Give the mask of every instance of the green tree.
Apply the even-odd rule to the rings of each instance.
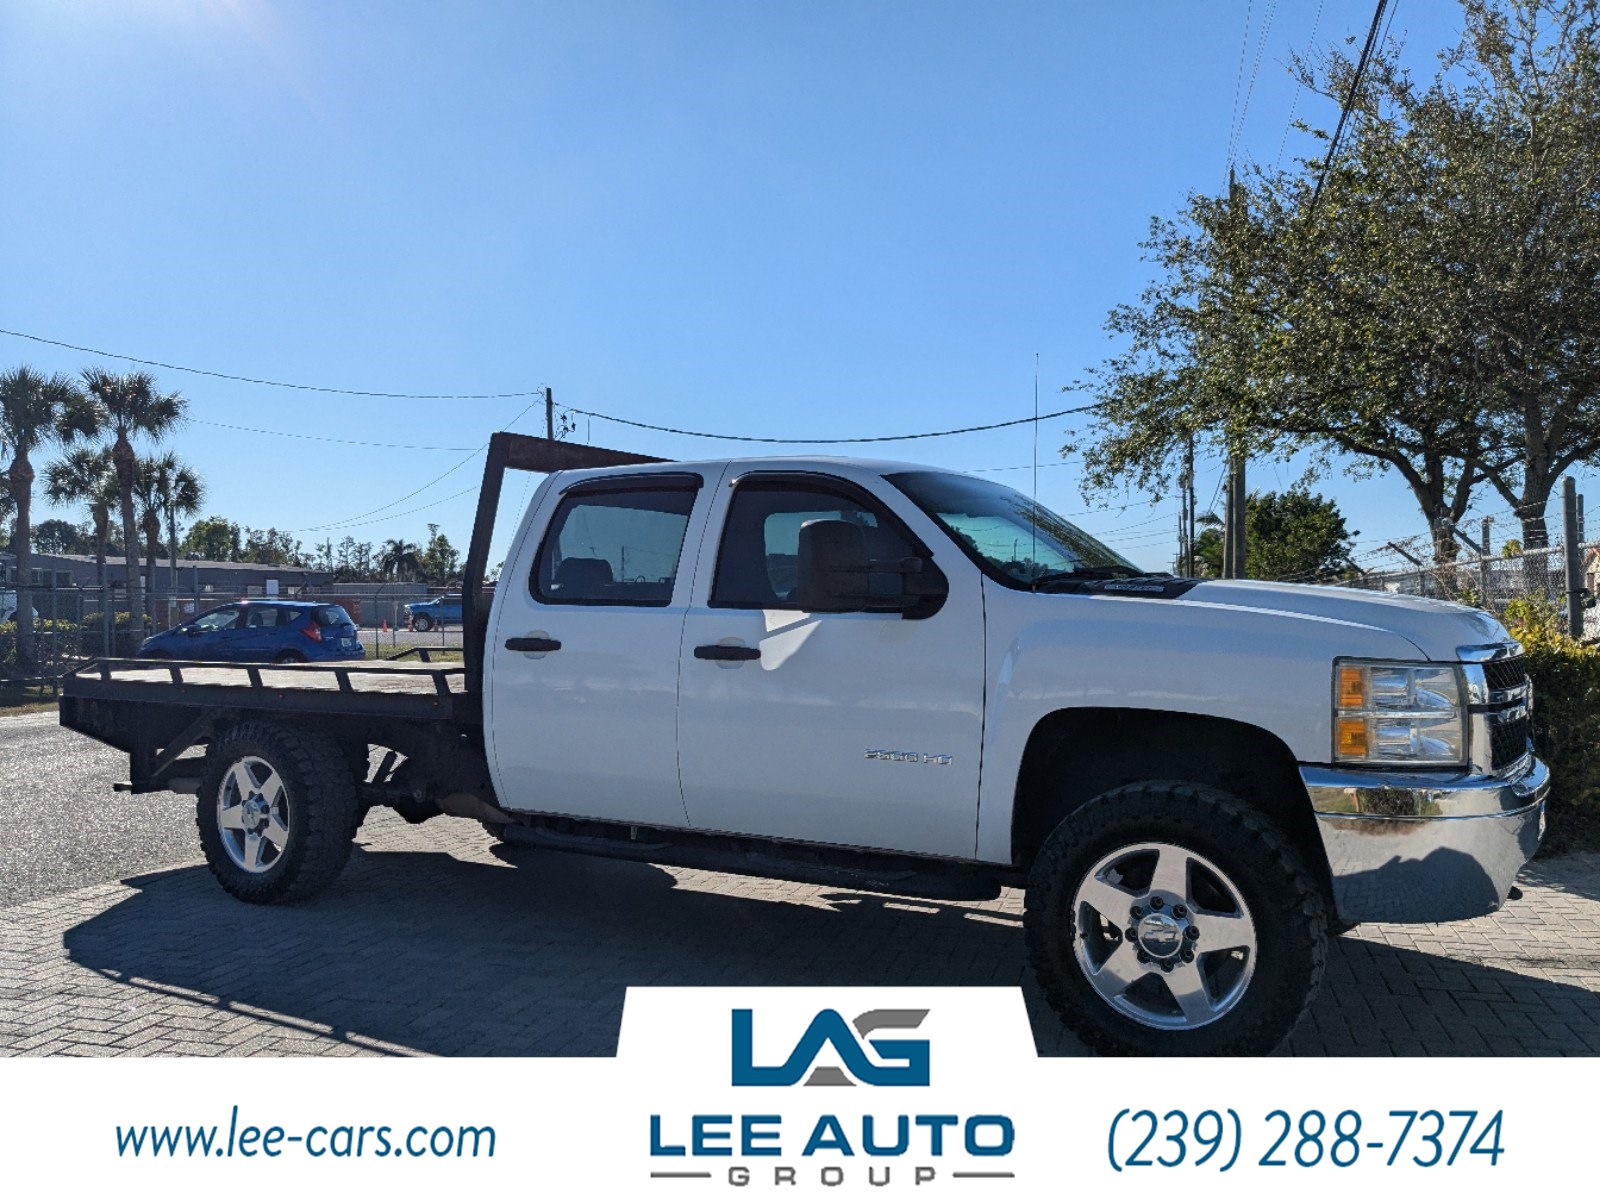
[[[160,459],[142,456],[136,462],[134,493],[139,519],[139,527],[144,537],[146,565],[145,574],[146,586],[144,611],[151,616],[154,612],[154,597],[157,591],[156,567],[161,548],[159,540],[162,526],[161,515]]]
[[[229,562],[239,561],[242,548],[241,526],[219,515],[211,515],[195,521],[189,529],[182,543],[181,552],[187,557],[194,557],[210,561]]]
[[[280,532],[274,527],[259,530],[245,527],[243,531],[244,542],[241,551],[241,561],[274,565],[297,566],[304,564],[303,546],[287,532]]]
[[[117,485],[109,449],[102,447],[81,446],[73,448],[64,458],[51,463],[46,469],[46,496],[56,506],[81,505],[88,511],[96,560],[96,579],[103,598],[107,592],[106,563],[112,514],[118,503]]]
[[[177,519],[191,517],[198,513],[204,498],[204,486],[197,472],[173,454],[168,453],[155,461],[155,480],[159,511],[166,523],[170,561],[170,585],[173,592],[177,592],[179,545],[177,535]]]
[[[0,374],[0,453],[10,458],[6,473],[7,486],[16,511],[12,543],[16,557],[17,579],[17,664],[25,674],[34,666],[31,569],[31,498],[36,473],[31,460],[32,453],[51,443],[67,443],[94,432],[96,414],[87,399],[68,376],[46,376],[25,365]]]
[[[421,574],[427,579],[442,584],[447,584],[460,573],[460,553],[455,549],[446,535],[441,532],[439,525],[429,523],[429,540],[419,555]]]
[[[378,571],[386,579],[409,579],[421,573],[422,567],[419,546],[399,538],[386,541],[382,548],[378,563]]]
[[[138,457],[133,444],[136,438],[158,443],[183,420],[188,402],[177,392],[161,393],[153,376],[145,371],[118,375],[100,368],[88,368],[81,374],[85,387],[99,403],[105,429],[112,434],[111,456],[118,486],[124,553],[126,562],[129,612],[136,615],[144,611],[138,568],[139,522],[136,517],[134,490],[138,475]]]
[[[1351,549],[1358,531],[1349,531],[1335,501],[1297,488],[1282,492],[1251,492],[1246,500],[1247,575],[1254,579],[1318,582],[1344,577],[1352,574]],[[1209,513],[1198,519],[1204,530],[1195,538],[1195,551],[1202,575],[1221,576],[1223,541],[1220,519]]]
[[[73,555],[90,553],[94,540],[79,526],[61,519],[48,519],[32,527],[32,541],[34,549],[50,554],[64,554]]]
[[[1321,469],[1347,455],[1357,473],[1394,470],[1409,487],[1435,540],[1435,557],[1448,560],[1458,551],[1449,532],[1485,481],[1518,507],[1530,545],[1543,538],[1544,504],[1559,473],[1600,452],[1600,181],[1594,169],[1600,106],[1597,0],[1463,0],[1466,32],[1425,87],[1398,68],[1392,48],[1376,54],[1359,89],[1348,132],[1317,197],[1321,155],[1286,170],[1250,170],[1229,197],[1190,196],[1179,219],[1155,221],[1145,248],[1158,277],[1138,302],[1113,310],[1107,325],[1124,346],[1094,374],[1099,413],[1086,443],[1086,485],[1094,489],[1129,481],[1158,493],[1172,483],[1190,436],[1205,450],[1281,456],[1307,450]],[[1355,65],[1344,52],[1294,66],[1311,89],[1341,101],[1350,90]]]

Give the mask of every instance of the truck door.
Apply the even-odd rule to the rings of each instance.
[[[669,827],[687,824],[677,769],[676,722],[679,647],[699,535],[708,502],[702,475],[679,471],[590,477],[542,501],[549,519],[532,521],[514,558],[521,576],[501,578],[486,656],[486,719],[498,795],[505,808]]]
[[[880,499],[858,485],[823,474],[754,472],[734,478],[717,499],[702,557],[716,567],[698,571],[683,638],[679,725],[680,767],[690,824],[697,829],[970,858],[975,850],[984,688],[984,646],[981,590],[970,564],[951,549],[937,560],[952,584],[941,608],[922,620],[897,611],[808,614],[794,600],[800,526],[811,520],[842,521],[861,526],[874,568],[873,593],[899,592],[899,576],[875,568],[929,555],[929,548]]]

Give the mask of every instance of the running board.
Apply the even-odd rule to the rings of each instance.
[[[998,874],[979,867],[937,864],[907,857],[818,848],[785,843],[757,843],[747,840],[615,826],[605,827],[606,833],[582,833],[512,823],[495,831],[508,844],[601,857],[903,896],[952,901],[994,900],[1001,892]],[[593,830],[601,823],[586,823]]]

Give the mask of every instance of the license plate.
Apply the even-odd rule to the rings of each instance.
[[[339,644],[342,649],[354,649],[357,644],[355,639],[351,638],[342,638]]]

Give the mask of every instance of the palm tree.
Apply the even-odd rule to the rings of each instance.
[[[139,527],[144,537],[146,550],[145,581],[145,610],[148,615],[153,615],[156,586],[155,570],[160,548],[159,540],[162,524],[161,515],[160,460],[149,457],[140,456],[136,461],[134,492],[139,518]]]
[[[114,434],[111,454],[118,486],[123,533],[130,618],[136,622],[143,606],[137,567],[139,538],[134,499],[139,466],[132,439],[141,436],[157,442],[183,419],[188,402],[178,393],[159,393],[154,377],[146,371],[119,375],[97,367],[84,370],[83,383],[103,408],[104,427]]]
[[[198,514],[205,497],[204,485],[197,472],[172,453],[167,453],[155,462],[156,482],[161,511],[167,525],[170,566],[170,589],[175,594],[178,589],[178,557],[177,522],[180,517],[189,518]]]
[[[17,511],[13,539],[17,570],[17,661],[24,674],[33,669],[33,643],[31,569],[31,501],[35,472],[30,460],[32,452],[51,442],[67,443],[94,432],[97,418],[92,405],[70,378],[62,375],[46,376],[24,364],[0,375],[0,450],[9,451],[11,462],[6,474],[8,490]]]
[[[94,532],[97,583],[100,588],[103,606],[106,593],[106,559],[109,540],[111,515],[118,502],[115,474],[108,448],[80,446],[47,467],[45,493],[52,504],[63,507],[76,503],[87,509]]]
[[[398,538],[391,539],[384,543],[379,563],[379,571],[388,578],[402,574],[409,575],[421,571],[420,549],[417,545]]]

